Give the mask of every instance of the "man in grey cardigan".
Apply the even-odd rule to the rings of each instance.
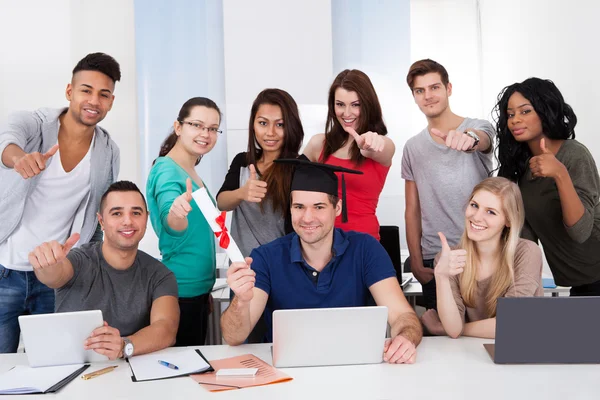
[[[54,312],[54,291],[38,281],[28,260],[28,254],[39,243],[55,240],[64,242],[73,232],[81,232],[79,245],[103,238],[95,216],[102,195],[117,178],[119,167],[119,150],[106,131],[97,125],[113,107],[115,82],[121,77],[119,64],[110,56],[102,53],[92,53],[83,58],[74,68],[71,82],[67,86],[65,94],[70,107],[61,109],[39,109],[33,112],[19,112],[9,116],[7,125],[0,130],[0,263],[0,353],[16,352],[20,332],[18,322],[18,315]]]

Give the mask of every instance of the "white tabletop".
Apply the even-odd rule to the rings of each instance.
[[[561,399],[598,399],[598,378],[600,374],[600,365],[495,365],[481,344],[493,342],[489,340],[468,338],[452,339],[444,337],[424,338],[418,349],[417,363],[413,365],[392,365],[384,364],[332,367],[298,368],[281,369],[295,379],[291,382],[219,393],[210,393],[198,385],[189,377],[138,383],[132,383],[129,366],[123,360],[107,365],[118,364],[119,368],[107,374],[87,381],[77,378],[54,396],[47,395],[41,398],[100,400],[121,398],[134,399],[177,399],[181,398],[252,399],[420,399],[442,398],[446,400],[455,399]],[[251,353],[270,363],[270,344],[234,346],[205,346],[200,348],[208,360],[216,359]],[[4,372],[14,365],[27,363],[25,354],[0,354],[0,372]],[[107,364],[94,364],[86,372],[102,368]]]

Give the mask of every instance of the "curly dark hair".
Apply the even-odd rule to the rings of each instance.
[[[527,143],[517,142],[508,128],[508,120],[507,111],[509,98],[517,91],[529,101],[540,119],[544,135],[550,139],[561,140],[574,139],[577,118],[571,107],[565,102],[561,93],[554,83],[550,80],[531,77],[520,83],[515,83],[504,88],[499,94],[493,112],[496,125],[496,151],[498,162],[498,175],[509,179],[517,183],[528,168],[528,160],[533,156]]]
[[[121,79],[121,73],[119,63],[112,57],[104,53],[90,53],[80,60],[74,68],[72,74],[74,75],[80,71],[98,71],[108,76],[115,83]]]

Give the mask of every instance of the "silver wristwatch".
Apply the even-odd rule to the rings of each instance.
[[[479,144],[480,140],[479,136],[473,130],[469,129],[468,129],[463,133],[474,139],[474,143],[472,146],[469,150],[471,150],[475,149],[478,144]]]
[[[134,350],[134,346],[130,339],[124,337],[122,338],[123,342],[123,357],[125,358],[129,358],[133,356]]]

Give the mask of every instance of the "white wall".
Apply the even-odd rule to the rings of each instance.
[[[246,150],[248,125],[251,105],[259,92],[266,88],[278,88],[288,91],[298,104],[305,132],[305,145],[313,134],[323,132],[325,126],[327,93],[332,80],[331,7],[329,0],[307,0],[300,2],[269,0],[223,0],[224,26],[226,101],[226,116],[228,129],[228,163],[238,153]]]
[[[508,85],[532,76],[550,79],[557,85],[568,103],[572,106],[578,118],[576,129],[576,138],[588,147],[598,164],[600,160],[600,143],[596,118],[600,104],[597,94],[597,76],[600,69],[600,51],[598,51],[598,25],[597,18],[600,13],[600,3],[583,1],[566,2],[557,0],[506,0],[499,2],[492,0],[480,0],[482,21],[482,41],[483,57],[482,76],[485,111],[491,110],[501,89]]]
[[[121,64],[122,81],[117,84],[115,91],[116,98],[113,108],[100,125],[107,129],[120,148],[122,161],[120,178],[137,181],[139,177],[138,142],[136,115],[135,70],[135,52],[133,30],[133,0],[104,0],[100,7],[98,2],[73,0],[32,0],[22,1],[0,0],[0,63],[0,122],[4,121],[9,113],[18,110],[32,110],[42,107],[62,107],[68,105],[64,92],[71,78],[71,72],[77,62],[87,54],[100,51],[110,54]]]

